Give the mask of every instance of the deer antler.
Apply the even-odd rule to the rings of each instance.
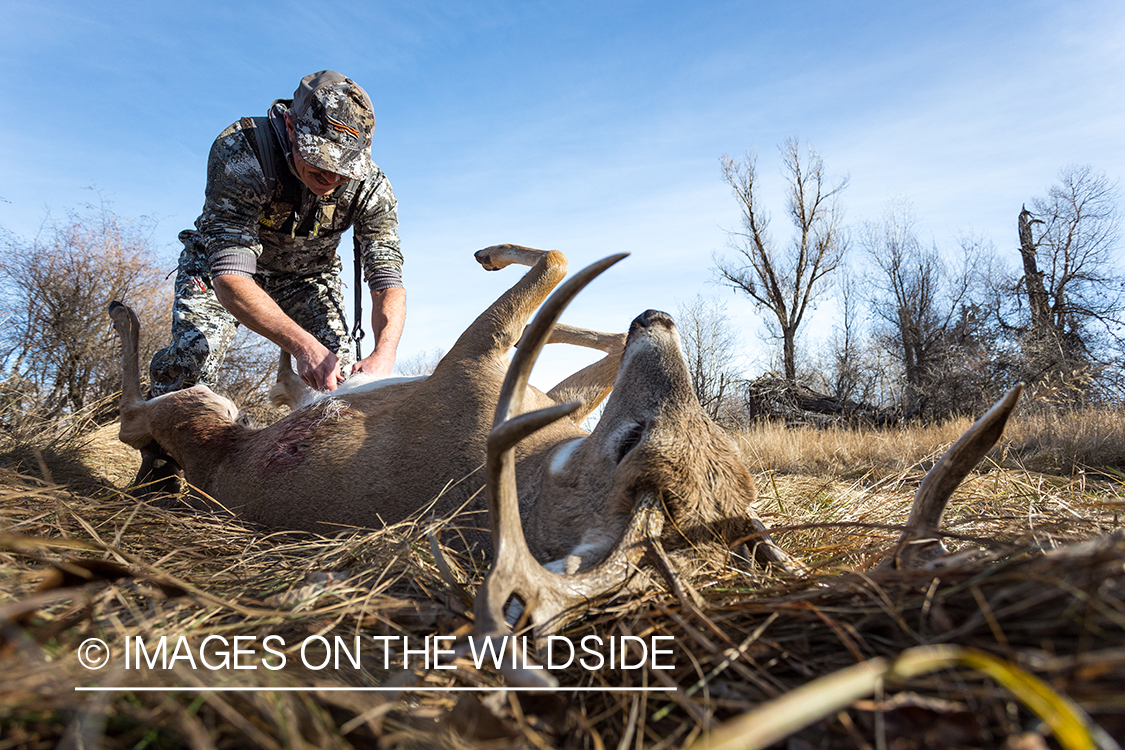
[[[474,602],[476,637],[501,637],[511,633],[504,616],[504,606],[513,594],[520,595],[538,636],[557,630],[577,607],[624,584],[646,550],[644,540],[660,536],[663,520],[659,497],[648,493],[637,500],[627,529],[604,561],[575,575],[559,575],[546,570],[530,553],[521,526],[515,478],[514,448],[521,439],[582,407],[578,401],[519,415],[531,368],[566,306],[592,279],[628,255],[618,254],[604,259],[580,271],[550,296],[525,332],[502,387],[487,450],[487,495],[494,547],[494,562]],[[524,670],[513,667],[503,669],[512,682],[523,685],[554,685],[554,679],[540,670]],[[505,641],[505,648],[520,650],[513,637]]]
[[[968,474],[998,441],[1022,391],[1022,385],[1016,385],[961,436],[926,475],[915,496],[910,517],[893,553],[883,560],[880,566],[902,569],[918,569],[949,553],[938,536],[942,516],[952,494]]]

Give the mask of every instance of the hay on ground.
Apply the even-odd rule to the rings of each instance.
[[[54,747],[65,738],[105,747],[491,747],[682,748],[771,699],[855,664],[929,643],[978,648],[1038,677],[1073,702],[1110,736],[1125,737],[1125,546],[1117,516],[1125,509],[1120,482],[1081,475],[1066,479],[998,469],[974,476],[959,490],[949,517],[950,546],[986,551],[957,559],[938,572],[897,573],[870,569],[896,536],[893,524],[904,519],[921,471],[848,480],[761,476],[761,504],[781,543],[809,567],[808,575],[793,579],[764,572],[687,575],[699,601],[681,600],[661,585],[601,602],[565,636],[672,636],[671,669],[567,669],[557,673],[564,687],[672,687],[672,693],[594,692],[563,694],[418,692],[372,693],[327,690],[345,687],[498,686],[501,677],[461,659],[454,670],[401,669],[365,652],[360,668],[311,670],[292,658],[280,670],[192,670],[184,667],[124,670],[117,659],[103,673],[82,668],[78,659],[82,642],[97,636],[118,652],[128,638],[202,641],[209,636],[280,637],[292,645],[311,635],[342,638],[464,636],[472,630],[471,595],[486,571],[473,561],[450,555],[451,571],[443,576],[423,521],[329,538],[269,531],[231,519],[137,501],[105,480],[68,488],[8,470],[0,478],[0,747]],[[893,685],[791,735],[787,747],[997,747],[1050,734],[1040,716],[994,680],[963,668],[950,668]],[[75,692],[90,684],[144,686],[261,686],[315,688],[298,692]]]

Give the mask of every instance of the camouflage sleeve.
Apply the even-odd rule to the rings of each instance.
[[[238,122],[224,130],[212,145],[208,161],[205,206],[197,223],[213,275],[231,274],[250,276],[255,273],[262,248],[258,232],[259,220],[269,197],[266,193],[266,180],[260,164]]]
[[[403,256],[401,252],[398,231],[397,202],[388,179],[376,166],[372,165],[372,172],[359,196],[360,204],[357,208],[354,229],[354,239],[363,264],[364,279],[372,291],[403,286],[402,275]]]

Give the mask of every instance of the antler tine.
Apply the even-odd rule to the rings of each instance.
[[[561,626],[558,615],[625,582],[630,569],[644,553],[642,544],[646,538],[659,538],[664,520],[659,497],[649,492],[638,498],[626,530],[604,560],[586,571],[570,575],[555,574],[540,565],[527,547],[520,520],[515,478],[514,448],[520,439],[574,411],[580,404],[572,402],[514,417],[493,430],[488,439],[488,488],[491,524],[494,543],[494,562],[474,604],[477,633],[483,635],[503,634],[509,631],[504,615],[504,606],[513,593],[521,593],[538,632]]]
[[[521,338],[521,346],[517,348],[501,390],[493,425],[496,426],[520,410],[532,368],[548,338],[552,329],[567,306],[587,284],[604,271],[626,257],[628,252],[609,256],[588,266],[570,278],[557,289],[541,307],[534,319],[526,328]]]
[[[582,404],[572,402],[518,416],[532,366],[566,306],[592,279],[628,255],[620,254],[603,259],[579,272],[551,294],[525,332],[504,381],[488,443],[487,474],[488,505],[494,545],[494,562],[474,602],[476,635],[488,637],[510,633],[504,617],[504,607],[512,593],[520,593],[537,628],[572,607],[624,581],[630,567],[640,556],[638,541],[651,531],[653,510],[658,510],[658,502],[638,503],[628,530],[605,562],[577,576],[560,576],[545,570],[531,554],[522,531],[516,486],[514,448],[519,441],[537,430],[576,411]],[[549,686],[557,683],[541,670],[522,669],[504,666],[503,671],[516,684]],[[510,638],[503,648],[518,651],[521,647]]]
[[[948,553],[943,544],[936,537],[944,511],[954,491],[998,441],[1020,397],[1023,385],[1016,385],[961,436],[926,475],[915,496],[910,516],[893,554],[881,564],[906,569],[921,567],[931,560]]]

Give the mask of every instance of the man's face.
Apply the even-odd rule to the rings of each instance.
[[[285,116],[286,125],[292,146],[292,153],[295,170],[299,178],[315,195],[322,196],[329,194],[349,178],[342,175],[317,168],[305,161],[295,145],[296,141],[294,129],[288,112]]]

